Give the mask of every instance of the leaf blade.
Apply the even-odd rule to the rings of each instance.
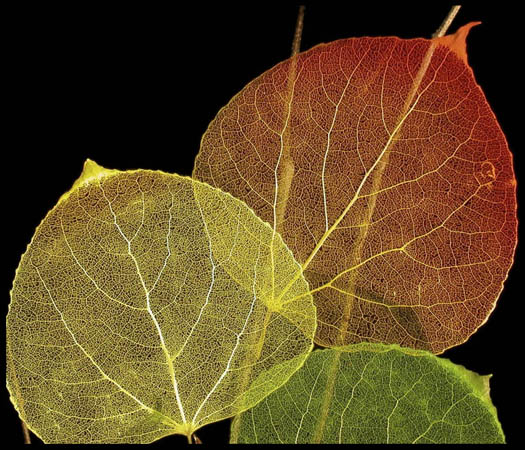
[[[301,365],[311,349],[315,323],[315,310],[310,297],[280,305],[270,295],[300,268],[280,238],[245,205],[228,194],[188,178],[152,171],[108,171],[88,161],[83,175],[42,221],[21,261],[14,282],[7,322],[8,346],[8,386],[13,403],[28,426],[46,442],[150,442],[172,433],[189,434],[208,423],[228,417],[255,404],[287,379]],[[295,293],[308,293],[305,279],[293,285]],[[280,263],[270,268],[270,248]],[[271,308],[271,321],[262,322]]]
[[[358,344],[349,346],[312,352],[303,367],[293,375],[287,383],[252,409],[235,418],[232,427],[232,443],[407,443],[423,442],[444,443],[503,443],[505,438],[486,389],[479,389],[480,385],[488,386],[488,377],[483,377],[428,352],[408,350],[394,345]],[[322,408],[326,402],[325,387],[335,378],[334,388],[330,394],[328,410]],[[334,377],[329,375],[330,367],[336,367]]]
[[[317,343],[326,347],[365,341],[394,342],[439,353],[466,340],[485,321],[494,307],[513,260],[517,236],[515,181],[511,156],[504,136],[466,62],[465,39],[471,23],[452,35],[437,39],[359,38],[322,44],[272,68],[244,88],[219,113],[203,136],[193,175],[246,201],[263,220],[274,224],[302,266],[318,307]],[[483,288],[473,280],[483,280]]]

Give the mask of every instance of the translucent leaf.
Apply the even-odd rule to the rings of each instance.
[[[504,436],[489,396],[489,376],[481,376],[428,352],[404,349],[394,345],[368,344],[364,343],[337,349],[328,349],[311,353],[303,367],[292,376],[288,382],[252,409],[235,418],[232,427],[231,442],[236,443],[471,443],[504,443]]]
[[[230,417],[252,406],[282,384],[302,364],[311,348],[315,327],[315,309],[305,280],[299,276],[299,267],[279,236],[243,203],[211,186],[180,176],[144,170],[124,172],[105,170],[89,160],[81,177],[42,221],[17,269],[7,321],[7,382],[13,403],[28,427],[46,442],[150,442],[173,433],[188,435],[205,424]],[[293,288],[283,296],[281,290],[293,280]]]
[[[365,341],[391,343],[438,352],[465,341],[487,318],[495,304],[512,263],[517,236],[515,181],[511,155],[503,134],[467,62],[465,40],[472,23],[452,34],[434,40],[387,37],[346,39],[319,45],[270,69],[250,83],[219,112],[204,135],[193,175],[242,199],[279,232],[301,265],[311,286],[318,313],[317,343],[324,346],[338,346]]]

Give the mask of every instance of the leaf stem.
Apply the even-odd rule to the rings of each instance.
[[[31,439],[29,430],[27,426],[23,420],[21,419],[20,419],[22,427],[24,438],[24,444],[31,444]]]
[[[297,18],[296,25],[292,47],[292,57],[299,53],[300,49],[304,19],[304,15],[305,7],[304,5],[300,5]]]
[[[435,38],[444,36],[461,7],[461,5],[453,5],[448,14],[440,26],[432,36],[432,38]]]
[[[282,147],[275,174],[276,180],[276,188],[274,200],[273,219],[273,234],[270,249],[271,253],[272,273],[272,299],[275,295],[275,281],[274,242],[277,232],[281,227],[283,220],[294,170],[292,161],[289,154],[289,148],[283,143],[289,139],[287,132],[287,119],[290,111],[286,111],[284,119],[285,125],[281,137]],[[296,55],[299,53],[304,21],[304,14],[305,6],[301,5],[299,8],[294,35],[292,46],[291,62],[288,77],[288,85],[287,89],[290,103],[293,96],[293,83],[295,79],[297,60]],[[264,343],[267,327],[271,317],[272,312],[269,308],[266,312],[260,337],[253,343],[255,347],[248,360],[252,358],[255,361],[259,361]],[[240,383],[242,393],[250,383],[251,370],[245,372],[244,376]],[[233,422],[230,433],[233,435],[238,435],[241,422],[240,419]],[[283,179],[283,174],[285,179],[289,179],[290,183],[284,183],[283,189],[279,190],[279,178]],[[282,164],[286,169],[279,174],[278,169],[282,159]],[[257,339],[257,334],[253,336]]]

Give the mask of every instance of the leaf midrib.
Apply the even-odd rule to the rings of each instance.
[[[443,62],[440,65],[436,70],[433,78],[422,91],[418,95],[417,93],[433,55],[436,45],[432,40],[425,55],[422,59],[420,70],[414,80],[414,84],[409,93],[405,107],[406,111],[402,113],[400,118],[380,153],[370,168],[367,170],[353,196],[346,207],[329,228],[320,238],[312,251],[301,266],[301,269],[292,280],[282,291],[278,298],[279,302],[289,290],[295,281],[300,278],[313,260],[318,252],[330,236],[344,219],[357,200],[361,198],[360,194],[366,182],[367,181],[390,148],[406,120],[414,110],[423,94],[427,91],[432,84]],[[412,102],[413,97],[417,98]],[[340,277],[339,273],[335,278]],[[393,251],[398,249],[391,249]]]
[[[99,187],[108,204],[109,208],[114,220],[114,224],[122,238],[124,239],[127,244],[127,250],[129,255],[134,262],[139,279],[144,291],[146,299],[146,308],[151,319],[157,331],[163,352],[165,356],[177,403],[183,424],[187,422],[179,391],[172,359],[171,354],[166,345],[162,331],[157,319],[151,308],[150,299],[150,291],[146,285],[137,260],[131,250],[131,240],[126,237],[118,223],[117,216],[114,211],[110,200],[106,195],[101,183],[99,179]],[[171,222],[171,206],[169,212],[170,216],[169,225]],[[159,278],[165,266],[165,264],[159,274]],[[171,231],[171,227],[169,227],[168,236]],[[168,257],[170,254],[168,244]],[[134,236],[138,233],[138,229]]]

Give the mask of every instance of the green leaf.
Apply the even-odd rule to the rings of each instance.
[[[490,400],[488,384],[489,376],[481,376],[449,361],[426,352],[401,348],[395,345],[361,344],[312,352],[303,367],[293,375],[287,383],[252,409],[235,418],[232,426],[231,443],[504,443],[504,437],[495,409]]]
[[[312,346],[315,329],[315,308],[299,266],[279,236],[242,202],[217,189],[182,176],[143,170],[124,172],[104,169],[89,160],[81,177],[42,221],[21,261],[14,282],[7,322],[7,382],[13,404],[30,429],[47,443],[150,442],[170,434],[190,435],[199,427],[244,412],[285,382],[303,363]],[[291,280],[295,280],[291,294],[280,295]]]

